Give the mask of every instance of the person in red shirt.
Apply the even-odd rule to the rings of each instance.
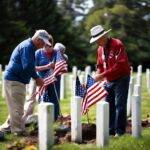
[[[94,77],[95,81],[107,80],[105,87],[108,92],[108,96],[106,97],[106,101],[109,102],[110,110],[110,115],[109,124],[110,132],[109,130],[110,135],[120,136],[121,135],[125,133],[126,123],[126,113],[127,99],[128,91],[130,76],[130,66],[127,55],[125,51],[124,44],[118,39],[112,38],[108,36],[108,32],[112,31],[110,29],[106,31],[101,25],[96,25],[98,26],[94,26],[91,30],[91,38],[90,43],[96,42],[99,46],[97,52],[97,69],[96,73]]]

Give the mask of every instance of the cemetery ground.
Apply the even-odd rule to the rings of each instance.
[[[120,150],[149,150],[150,148],[150,122],[148,125],[148,121],[150,121],[150,93],[147,92],[146,85],[145,74],[143,74],[142,93],[142,127],[142,137],[137,139],[132,137],[131,132],[131,130],[130,121],[128,121],[129,124],[127,130],[127,134],[118,138],[115,138],[110,136],[109,145],[101,149],[113,150],[111,149]],[[26,128],[28,129],[29,135],[25,137],[20,137],[14,136],[10,134],[6,134],[5,137],[4,141],[0,141],[0,150],[12,149],[13,150],[21,149],[30,150],[36,150],[38,146],[37,127],[37,126],[33,124]],[[90,108],[89,116],[91,127],[93,127],[94,128],[90,130],[91,134],[87,132],[86,132],[86,136],[83,132],[83,137],[85,138],[83,143],[79,144],[74,143],[70,141],[70,134],[68,133],[61,138],[59,142],[52,147],[52,149],[57,150],[79,150],[77,149],[86,150],[94,150],[98,149],[95,144],[95,138],[87,139],[89,135],[96,134],[95,133],[95,126],[92,124],[95,124],[95,117],[96,119],[95,112],[95,106],[91,107],[93,108]],[[1,94],[1,84],[0,87],[0,125],[4,122],[8,114],[8,113],[5,101],[2,97]],[[71,95],[68,91],[67,96],[68,97],[61,101],[61,107],[62,113],[65,117],[66,116],[70,114],[70,103]],[[87,119],[85,115],[82,119],[82,123],[87,123]],[[59,122],[55,123],[54,128],[56,128],[60,126],[61,124],[62,123]],[[70,124],[69,120],[65,121],[64,120],[64,124]],[[85,127],[83,128],[86,130]]]

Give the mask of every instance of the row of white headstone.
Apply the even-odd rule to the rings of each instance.
[[[141,135],[141,99],[142,79],[142,65],[138,66],[138,71],[135,78],[134,85],[133,82],[133,77],[131,77],[130,86],[132,87],[132,91],[131,92],[129,88],[130,98],[130,103],[132,123],[132,136],[138,139]],[[109,142],[109,104],[106,102],[102,100],[96,104],[96,144],[98,147],[102,147],[108,144]],[[44,104],[39,105],[39,110],[41,117],[39,115],[39,124],[41,124],[39,130],[39,145],[41,150],[46,150],[50,145],[52,146],[54,142],[54,138],[52,133],[53,129],[51,125],[47,125],[54,120],[53,119],[52,113],[48,115],[46,113],[44,116],[47,116],[43,118],[43,114],[43,113],[52,112],[54,108],[52,104],[46,104],[42,103]],[[79,144],[82,140],[82,132],[81,111],[81,106],[82,100],[80,97],[76,97],[74,93],[75,92],[71,93],[73,94],[71,102],[71,140],[75,142],[79,142]],[[75,90],[75,86],[73,83],[72,89]],[[46,134],[49,130],[50,134]],[[45,111],[43,110],[41,109],[45,109]],[[45,124],[47,123],[48,123],[46,126]],[[45,125],[43,126],[41,125],[43,124]],[[44,149],[42,148],[45,147]]]
[[[72,95],[71,106],[71,120],[72,124],[71,129],[71,136],[72,141],[79,142],[83,141],[82,140],[82,136],[81,113],[81,98],[73,96],[75,95],[75,78],[78,73],[81,82],[84,83],[86,82],[86,75],[88,74],[92,74],[91,71],[90,67],[88,66],[85,73],[79,70],[77,70],[77,67],[73,67],[73,69],[72,74],[66,74],[62,75],[61,84],[61,89],[60,94],[62,99],[65,97],[66,91],[70,90]],[[136,76],[132,75],[130,81],[128,98],[127,109],[127,115],[130,116],[131,114],[132,122],[132,135],[137,138],[141,136],[141,99],[142,79],[142,65],[138,66],[138,70]],[[53,104],[47,104],[43,103],[39,105],[39,145],[40,149],[45,150],[43,149],[48,149],[48,146],[53,145],[54,141],[53,132],[52,126],[54,118],[53,117]],[[96,136],[96,140],[97,146],[102,146],[102,147],[108,144],[109,135],[108,131],[109,106],[106,102],[102,101],[98,103],[97,104],[97,110],[96,115],[98,116],[96,120],[97,129],[96,131],[97,135]],[[150,71],[148,68],[146,71],[146,78],[147,88],[149,92],[150,90]],[[2,95],[4,98],[4,89],[2,85]],[[30,89],[29,92],[31,92],[31,91],[30,87],[26,89]],[[3,78],[3,73],[1,70],[2,74],[2,80]],[[100,117],[99,114],[103,114]]]
[[[60,98],[61,100],[65,98],[67,96],[67,92],[70,91],[71,93],[72,89],[72,86],[75,81],[76,75],[78,75],[81,83],[83,84],[86,83],[88,73],[89,75],[93,75],[95,74],[94,70],[92,73],[91,71],[91,67],[89,66],[86,67],[85,71],[78,70],[76,66],[74,66],[72,70],[72,73],[64,74],[61,76],[60,94]],[[135,83],[136,85],[138,81],[137,79],[138,77],[133,77],[133,74],[130,79],[129,91],[128,100],[128,106],[130,111],[130,107],[129,102],[132,100],[130,100],[133,93],[134,85]],[[146,79],[147,89],[150,93],[150,69],[146,69]],[[140,76],[138,75],[142,74],[140,69],[143,67],[140,65],[138,67],[137,76]],[[130,114],[132,113],[128,112],[128,116],[132,115]]]
[[[81,81],[81,83],[85,83],[86,81],[86,76],[87,74],[91,74],[91,68],[92,67],[88,66],[85,68],[85,72],[81,71],[82,70],[77,70],[77,67],[74,66],[72,70],[72,74],[68,73],[69,74],[63,74],[61,75],[60,90],[60,100],[64,99],[67,95],[68,97],[68,93],[70,94],[72,91],[72,85],[75,79],[77,72]],[[34,92],[36,91],[36,90],[35,86],[36,87],[34,79],[33,81],[32,79],[28,85],[27,83],[26,90],[26,99],[29,99]],[[2,69],[2,65],[0,65],[0,72],[2,75],[2,82],[1,80],[2,88],[2,95],[3,99],[5,97],[4,88],[4,83],[3,85],[4,77],[3,79],[4,75],[4,71]]]
[[[42,150],[48,150],[54,143],[54,133],[53,129],[54,113],[54,107],[52,103],[40,103],[38,107],[38,111],[39,135],[39,149]],[[97,103],[96,120],[96,142],[97,146],[102,147],[108,144],[109,130],[109,105],[107,102],[103,101]],[[71,140],[78,143],[82,142],[82,131],[81,112],[81,106],[82,100],[80,97],[76,97],[76,96],[72,99],[71,106]]]

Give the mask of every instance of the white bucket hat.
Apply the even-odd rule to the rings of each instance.
[[[50,45],[48,46],[52,46],[52,45],[49,40],[52,38],[51,35],[50,36],[46,30],[37,30],[34,36],[35,36],[43,40],[45,44]]]
[[[92,43],[96,41],[100,38],[106,34],[110,31],[112,30],[110,29],[106,31],[105,30],[101,25],[96,25],[98,26],[93,26],[95,27],[91,28],[90,33],[91,31],[91,36],[90,43]]]

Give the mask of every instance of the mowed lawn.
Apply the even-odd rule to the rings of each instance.
[[[111,150],[149,150],[150,148],[150,128],[144,128],[142,131],[142,137],[138,139],[133,138],[131,135],[127,134],[121,137],[117,138],[110,137],[109,144],[109,145],[104,148],[100,148],[102,149]],[[150,93],[148,93],[146,89],[146,85],[145,74],[143,74],[142,91],[142,119],[147,119],[147,116],[150,116]],[[67,144],[55,145],[51,149],[58,150],[95,150],[100,149],[93,144],[81,144],[69,143],[65,143]],[[2,124],[5,120],[8,114],[8,113],[5,101],[2,97],[1,90],[1,83],[0,85],[0,124]],[[15,137],[10,134],[9,134],[7,135],[6,136],[6,140],[2,142],[0,142],[0,150],[6,150],[7,148],[8,144],[18,141],[24,141],[24,138],[21,138]],[[67,115],[70,114],[70,105],[71,95],[68,91],[67,96],[68,97],[61,101],[61,108],[63,115]],[[93,106],[90,110],[89,114],[90,122],[94,122],[95,124],[95,106]],[[87,121],[86,117],[83,117],[82,120],[83,122],[87,122]],[[30,150],[28,149],[32,150],[29,148],[24,148]],[[1,80],[1,76],[0,74],[0,78]]]

